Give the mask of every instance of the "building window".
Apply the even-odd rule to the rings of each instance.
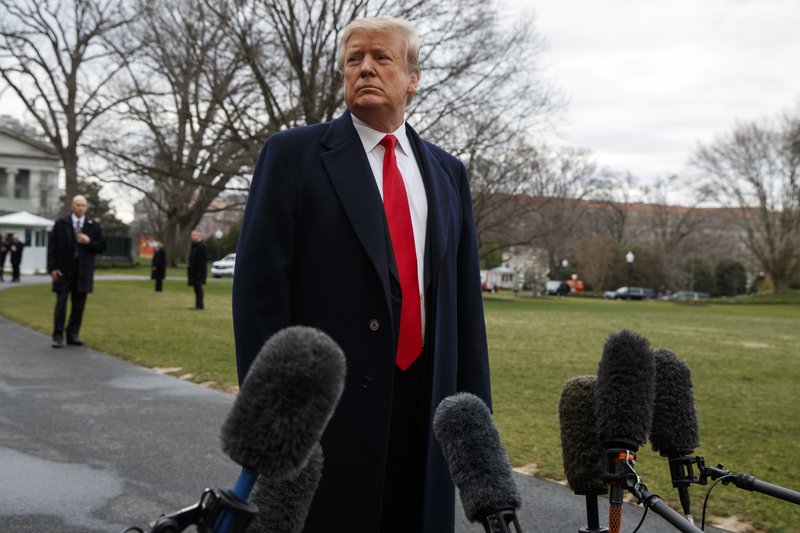
[[[6,197],[7,181],[7,172],[5,168],[0,168],[0,197]]]
[[[42,210],[46,210],[48,206],[47,199],[48,201],[48,195],[46,190],[40,190],[39,197],[39,208]]]
[[[14,183],[14,198],[19,199],[26,199],[30,197],[29,185],[30,183],[30,171],[26,169],[27,170],[19,170]]]

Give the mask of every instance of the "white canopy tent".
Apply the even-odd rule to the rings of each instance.
[[[14,232],[25,245],[22,256],[22,261],[20,267],[21,273],[26,274],[44,273],[47,269],[47,246],[49,229],[53,226],[54,221],[25,211],[0,216],[0,232],[10,234]],[[10,272],[10,258],[5,261]],[[7,268],[3,264],[1,268]]]

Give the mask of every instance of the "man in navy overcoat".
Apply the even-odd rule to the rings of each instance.
[[[405,121],[405,107],[419,85],[418,42],[412,26],[393,18],[356,19],[343,32],[340,59],[348,111],[332,122],[293,129],[273,135],[265,145],[256,166],[238,245],[232,304],[240,383],[264,342],[277,331],[291,325],[313,326],[329,334],[343,349],[348,366],[344,393],[323,435],[324,469],[305,527],[306,533],[345,531],[352,533],[401,532],[447,533],[454,528],[454,490],[444,458],[431,430],[432,416],[441,399],[460,391],[472,392],[491,405],[488,359],[476,237],[468,179],[463,163],[420,137]],[[380,141],[387,132],[397,137],[397,164],[409,194],[421,287],[423,346],[421,353],[404,371],[395,362],[402,304],[413,299],[401,290],[397,263],[382,199],[386,150]]]

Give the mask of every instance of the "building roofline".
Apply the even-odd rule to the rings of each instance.
[[[60,159],[60,158],[57,152],[50,144],[37,140],[22,132],[4,125],[0,124],[0,133],[8,136],[42,151],[52,156],[56,159]],[[0,154],[0,155],[11,156],[18,156],[18,154]],[[47,159],[46,157],[38,156],[39,159]]]

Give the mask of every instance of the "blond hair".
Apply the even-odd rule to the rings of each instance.
[[[373,31],[395,33],[405,40],[406,44],[405,57],[407,73],[420,72],[419,57],[421,42],[413,25],[402,19],[391,17],[366,17],[351,21],[344,29],[339,46],[339,56],[338,61],[340,74],[344,74],[345,52],[346,44],[355,31]]]

